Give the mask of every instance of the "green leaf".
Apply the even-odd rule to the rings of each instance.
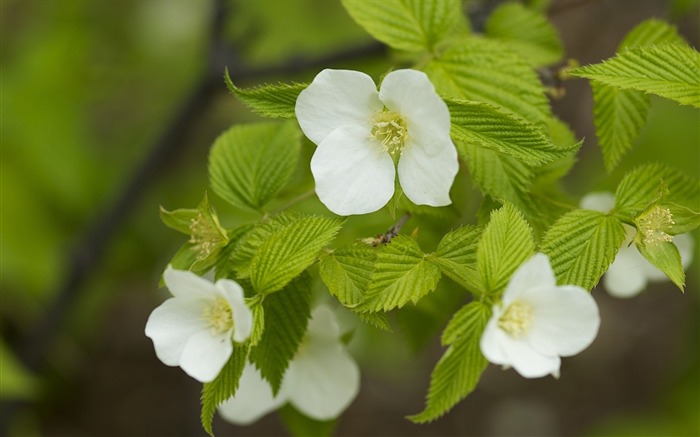
[[[543,86],[538,77],[529,65],[500,42],[470,37],[446,51],[438,58],[427,63],[424,69],[438,91],[443,97],[485,102],[499,107],[521,118],[545,126],[551,115],[550,106]]]
[[[295,409],[290,403],[277,410],[277,411],[290,435],[297,437],[331,437],[337,424],[337,419],[326,421],[319,421],[308,417]]]
[[[353,307],[359,303],[370,282],[374,268],[374,263],[377,257],[377,249],[365,244],[354,244],[337,250],[322,257],[320,263],[320,277],[329,290],[331,295],[335,296],[345,306]]]
[[[166,210],[164,207],[160,206],[159,212],[161,220],[166,226],[174,230],[187,235],[190,235],[190,226],[193,220],[198,216],[198,209],[179,209],[171,211]]]
[[[664,203],[674,203],[685,206],[694,210],[700,210],[700,180],[691,178],[672,168],[660,163],[653,163],[638,167],[627,173],[618,186],[615,195],[616,200],[615,209],[617,213],[628,220],[632,220],[652,203],[659,199],[659,193],[663,185],[669,193],[664,197]]]
[[[9,399],[34,399],[39,392],[39,386],[38,381],[35,376],[26,369],[14,355],[9,347],[0,338],[0,367],[2,370],[2,378],[0,378],[0,399],[6,400]]]
[[[555,28],[542,13],[526,8],[520,4],[508,2],[502,4],[493,11],[485,25],[485,36],[503,41],[506,45],[521,56],[533,67],[538,67],[555,64],[562,59],[564,52],[562,43]]]
[[[675,204],[662,204],[662,207],[666,207],[671,211],[673,223],[670,227],[669,235],[677,235],[690,232],[694,230],[700,226],[700,213],[684,206]]]
[[[484,231],[477,249],[477,269],[481,277],[482,289],[487,293],[498,293],[506,286],[513,273],[520,265],[534,254],[535,246],[531,228],[522,215],[512,204],[506,203],[502,208],[491,213],[491,219]]]
[[[296,117],[295,112],[296,100],[300,92],[309,85],[302,83],[284,84],[280,83],[275,85],[269,84],[264,85],[253,88],[243,89],[237,87],[232,83],[227,70],[224,77],[229,91],[255,113],[268,117],[275,118],[292,119]]]
[[[257,300],[251,307],[251,311],[253,316],[253,323],[251,333],[248,341],[250,346],[253,347],[257,345],[260,341],[264,333],[265,327],[264,307],[263,306],[261,300]]]
[[[234,126],[217,138],[211,150],[209,158],[209,176],[212,189],[225,200],[239,208],[259,211],[270,201],[289,180],[295,168],[300,150],[301,138],[299,130],[295,122],[278,122]]]
[[[635,244],[640,253],[653,265],[663,272],[683,292],[685,283],[685,274],[682,266],[680,254],[676,245],[672,242],[667,241],[663,242],[645,243],[642,241],[640,232],[635,239]]]
[[[250,263],[251,282],[257,293],[268,294],[279,290],[317,260],[323,247],[331,243],[342,226],[343,220],[336,218],[306,216],[271,234],[258,248]]]
[[[396,49],[414,52],[428,51],[432,52],[453,27],[457,18],[462,14],[460,0],[388,0],[376,1],[354,0],[342,0],[343,5],[353,19],[371,35],[376,39]]]
[[[603,153],[604,162],[608,172],[612,171],[638,138],[646,121],[650,105],[650,97],[639,91],[619,89],[592,80],[591,84],[594,102],[594,121],[596,128],[596,134]],[[629,48],[664,43],[685,43],[674,27],[662,21],[651,19],[643,22],[629,32],[618,48],[618,54]]]
[[[635,90],[664,97],[685,105],[700,107],[700,53],[684,44],[665,44],[630,48],[599,64],[581,67],[568,71],[571,75],[597,81],[607,85],[625,89]]]
[[[559,284],[567,284],[578,285],[589,291],[594,287],[613,261],[625,238],[625,229],[619,219],[597,211],[587,210],[575,210],[561,217],[544,236],[541,246],[541,251],[548,255],[554,272]]]
[[[471,302],[457,312],[446,328],[443,340],[447,337],[450,341],[451,345],[438,362],[432,373],[424,411],[408,418],[416,423],[423,423],[430,422],[442,416],[463,399],[475,388],[487,363],[480,350],[480,338],[491,315],[491,309],[486,305],[480,302]]]
[[[511,156],[526,164],[534,166],[544,164],[571,154],[581,145],[574,143],[564,148],[555,145],[544,136],[540,127],[525,121],[501,110],[497,107],[486,103],[460,100],[446,100],[450,112],[452,125],[451,135],[455,140],[477,145],[496,151],[501,154]]]
[[[201,395],[201,422],[203,427],[209,435],[213,436],[212,421],[215,412],[218,406],[235,394],[244,368],[247,361],[248,351],[248,346],[235,344],[232,355],[219,374],[212,382],[204,384]]]
[[[377,259],[370,287],[365,294],[357,309],[364,312],[390,311],[395,308],[400,308],[410,301],[415,304],[424,296],[435,289],[440,278],[440,270],[438,266],[427,259],[415,240],[405,235],[400,235],[393,238],[390,243],[381,248],[377,255]]]
[[[307,324],[311,314],[311,300],[313,293],[310,275],[303,273],[279,292],[265,297],[263,304],[265,315],[265,328],[259,343],[251,350],[250,359],[260,371],[263,378],[269,381],[274,393],[278,392],[285,372],[290,361],[294,356],[306,332]]]
[[[435,261],[440,268],[441,272],[466,289],[475,294],[482,294],[481,283],[477,270],[477,257],[476,255],[479,238],[481,237],[482,229],[472,226],[463,226],[446,234],[439,243],[435,255]]]

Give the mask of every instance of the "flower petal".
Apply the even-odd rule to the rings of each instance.
[[[433,139],[431,144],[421,143],[414,140],[403,149],[398,164],[398,171],[400,184],[407,198],[417,205],[444,206],[451,204],[449,192],[459,168],[456,148],[449,137],[443,138],[438,137]],[[436,149],[438,153],[430,153]]]
[[[350,404],[358,394],[360,383],[360,373],[357,364],[338,342],[331,345],[327,344],[315,346],[311,343],[306,350],[296,356],[290,364],[284,379],[282,390],[286,392],[291,403],[301,412],[311,418],[324,421],[338,417]]]
[[[654,268],[639,252],[635,246],[621,248],[612,264],[610,266],[603,279],[604,286],[610,295],[620,298],[630,298],[639,294],[647,285],[649,273]]]
[[[394,192],[395,170],[393,161],[388,153],[378,150],[370,140],[367,132],[361,128],[349,126],[337,129],[328,135],[319,145],[311,160],[311,168],[316,184],[316,192],[320,200],[333,212],[339,215],[363,214],[373,212],[384,206],[391,198]]]
[[[336,320],[336,317],[331,308],[326,305],[320,305],[313,310],[311,318],[308,323],[307,331],[309,341],[318,342],[332,342],[337,343],[340,335],[340,328]]]
[[[593,192],[586,195],[580,200],[580,208],[606,213],[614,208],[615,202],[615,198],[613,194],[609,192]]]
[[[219,373],[228,360],[233,350],[230,331],[224,332],[220,334],[213,334],[209,328],[196,333],[189,338],[182,352],[180,360],[180,366],[187,374],[201,382],[209,382],[216,378]]]
[[[443,149],[450,140],[450,115],[446,104],[436,92],[434,87],[425,73],[417,70],[404,69],[393,71],[386,75],[380,87],[379,98],[387,108],[402,115],[406,121],[409,138],[423,147],[425,154],[429,156],[445,154]]]
[[[281,391],[276,398],[273,396],[271,387],[262,377],[257,369],[249,363],[246,363],[237,388],[235,395],[227,400],[219,406],[219,412],[223,418],[229,422],[239,425],[249,425],[270,412],[275,410],[280,406],[287,402],[286,396]]]
[[[197,332],[206,329],[208,324],[201,316],[206,306],[206,300],[175,298],[170,298],[157,307],[150,315],[146,324],[145,331],[146,336],[152,339],[157,357],[165,364],[169,366],[176,366],[180,364],[180,357],[189,338]]]
[[[512,337],[500,330],[498,330],[499,343],[511,366],[522,376],[526,378],[533,378],[542,377],[551,374],[557,376],[559,372],[561,360],[559,356],[553,355],[545,355],[534,349],[528,342],[523,339],[517,339]]]
[[[493,315],[488,322],[482,335],[480,341],[480,348],[483,355],[489,362],[500,365],[510,365],[508,358],[502,349],[500,340],[502,335],[506,335],[498,326],[498,319],[502,312],[495,306],[493,311]]]
[[[369,121],[373,114],[383,108],[383,104],[379,99],[375,83],[371,77],[358,71],[325,69],[316,76],[310,85],[299,94],[296,102],[295,113],[302,130],[311,141],[318,145],[335,129],[342,126],[354,126],[366,128],[367,136],[370,131]]]
[[[253,317],[252,312],[245,302],[243,290],[237,282],[227,279],[219,279],[216,283],[217,288],[221,291],[231,307],[234,324],[233,340],[240,343],[246,340],[250,335],[252,328]]]
[[[505,307],[525,294],[531,289],[536,288],[547,287],[556,285],[556,279],[553,272],[547,255],[541,253],[537,253],[524,263],[520,265],[511,278],[504,292],[502,302]]]
[[[597,304],[591,295],[581,287],[570,285],[555,287],[549,287],[540,289],[532,288],[523,297],[533,308],[532,323],[526,337],[527,342],[536,350],[544,355],[572,356],[580,352],[589,346],[596,337],[600,323],[600,317]]]
[[[210,298],[215,296],[216,292],[213,284],[209,281],[197,275],[190,271],[184,270],[178,270],[169,265],[166,269],[163,276],[165,284],[173,296],[187,298]]]

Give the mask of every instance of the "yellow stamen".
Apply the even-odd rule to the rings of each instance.
[[[213,335],[221,334],[233,328],[234,324],[232,310],[228,302],[223,297],[217,297],[213,304],[206,308],[203,313],[203,316],[210,324]]]
[[[662,242],[670,242],[674,238],[666,232],[670,230],[671,225],[675,224],[672,214],[668,208],[664,208],[656,205],[653,209],[646,213],[637,220],[638,228],[642,235],[642,238],[645,244],[652,244]]]
[[[532,308],[529,304],[520,301],[516,301],[509,305],[504,312],[498,319],[498,326],[507,333],[514,337],[520,337],[528,331],[532,321],[532,317],[533,313]]]
[[[376,113],[371,120],[372,126],[371,133],[371,137],[380,143],[383,150],[392,155],[400,155],[407,142],[408,137],[407,132],[406,122],[404,118],[396,112],[388,110],[383,110]]]

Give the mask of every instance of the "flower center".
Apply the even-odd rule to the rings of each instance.
[[[199,211],[196,217],[191,220],[189,227],[191,236],[189,242],[194,245],[194,249],[197,253],[197,260],[202,260],[207,258],[225,239],[212,219]]]
[[[387,110],[383,110],[378,112],[373,116],[371,121],[372,125],[371,133],[371,137],[376,140],[381,144],[383,150],[393,155],[400,154],[405,145],[407,138],[407,130],[406,123],[403,117],[394,111]]]
[[[509,305],[503,314],[498,318],[498,327],[514,337],[520,337],[528,331],[532,321],[532,307],[527,303],[516,301]]]
[[[639,230],[642,234],[644,243],[651,244],[662,242],[670,242],[674,238],[665,231],[670,230],[671,225],[675,224],[673,217],[669,209],[656,206],[637,220]]]
[[[234,324],[232,310],[228,302],[223,297],[217,297],[213,304],[204,310],[203,317],[209,322],[214,335],[221,334],[233,328]]]

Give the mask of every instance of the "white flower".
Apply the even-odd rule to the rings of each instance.
[[[457,152],[450,136],[450,114],[444,101],[440,98],[426,75],[420,71],[407,69],[393,71],[386,75],[378,92],[374,82],[368,75],[356,71],[327,69],[320,72],[306,89],[301,92],[296,102],[296,116],[305,135],[318,146],[311,160],[311,168],[316,184],[316,192],[322,202],[333,212],[340,215],[364,214],[376,211],[388,203],[394,194],[396,169],[402,189],[409,200],[418,205],[442,206],[451,204],[449,191],[458,170]],[[394,158],[399,162],[395,168]]]
[[[538,253],[516,270],[503,294],[501,303],[493,307],[493,315],[487,324],[480,342],[481,352],[492,363],[513,367],[521,376],[528,378],[540,377],[550,374],[559,377],[560,357],[575,355],[589,346],[597,334],[600,322],[598,308],[592,296],[580,287],[572,285],[557,286],[547,255]]]
[[[156,354],[163,363],[169,366],[179,366],[189,375],[201,382],[209,382],[215,378],[228,360],[233,350],[232,340],[243,343],[250,335],[252,326],[252,313],[243,300],[243,290],[235,281],[222,279],[214,283],[200,277],[189,271],[181,271],[168,266],[164,274],[164,282],[174,297],[167,300],[152,312],[147,322],[145,330],[146,335],[153,340]]]
[[[315,309],[308,325],[307,335],[290,363],[277,396],[273,396],[271,388],[252,364],[246,364],[236,394],[220,406],[219,411],[223,418],[235,424],[246,425],[254,422],[266,414],[289,402],[299,411],[311,418],[324,421],[336,418],[349,406],[359,391],[360,375],[358,366],[345,349],[339,338],[340,332],[339,327],[331,310],[324,305]]]
[[[635,296],[645,289],[649,282],[660,282],[668,280],[667,276],[641,255],[636,246],[632,243],[637,232],[635,228],[624,224],[627,235],[616,257],[603,278],[603,285],[610,295],[620,298],[630,298]],[[613,194],[608,192],[597,192],[588,194],[581,199],[580,207],[602,212],[608,212],[614,207],[615,199]],[[672,241],[677,247],[679,251],[683,268],[688,268],[693,258],[694,241],[690,233],[673,236]]]

